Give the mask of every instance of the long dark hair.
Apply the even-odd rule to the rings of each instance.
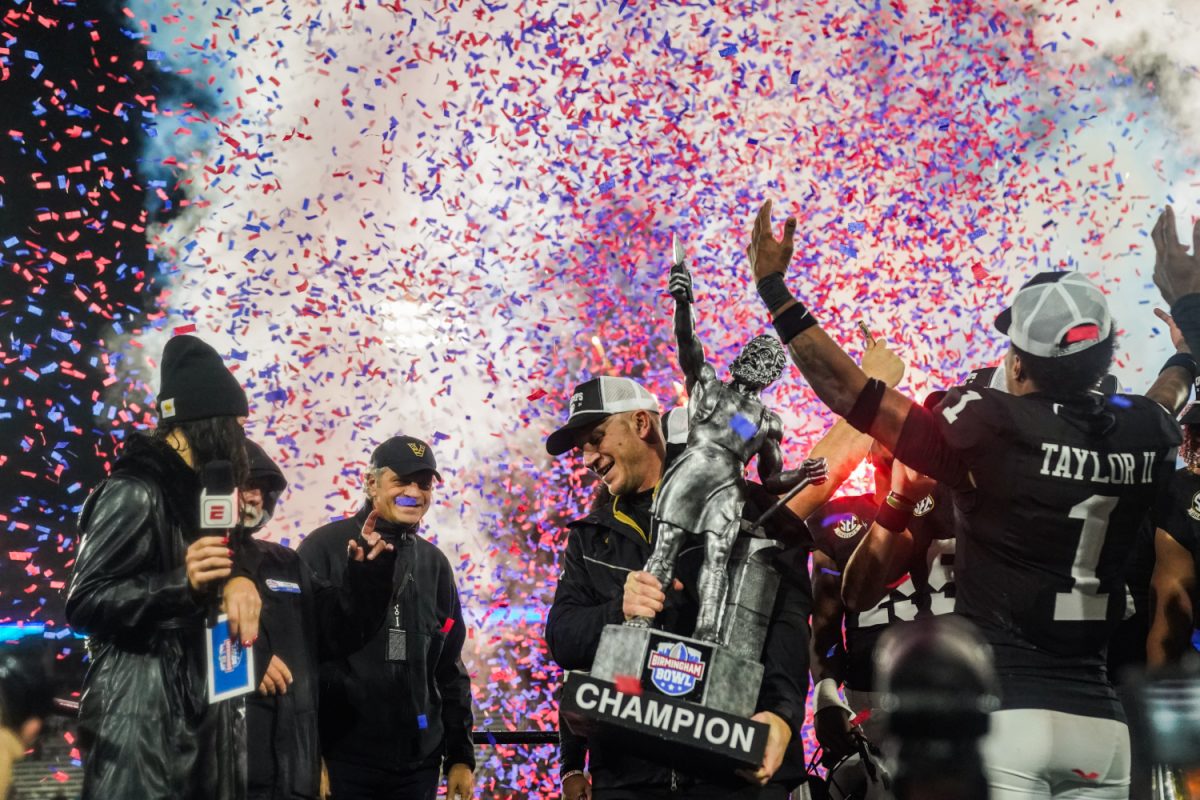
[[[235,485],[246,486],[249,474],[249,460],[245,446],[246,438],[244,430],[237,417],[229,416],[220,416],[180,422],[163,421],[153,434],[155,439],[165,442],[172,431],[179,430],[186,439],[191,451],[193,468],[200,473],[206,464],[220,460],[228,460],[233,466]]]

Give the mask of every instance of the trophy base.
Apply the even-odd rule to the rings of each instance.
[[[738,769],[755,768],[761,763],[769,731],[767,724],[726,713],[692,702],[650,692],[627,694],[618,689],[616,684],[580,672],[568,672],[563,685],[559,716],[575,733],[679,770],[689,775],[723,777]]]
[[[735,654],[728,647],[654,629],[610,624],[604,628],[590,674],[569,671],[565,679],[560,713],[573,730],[599,740],[611,740],[620,748],[693,774],[718,775],[761,763],[769,726],[748,719],[755,711],[763,670],[762,663]]]

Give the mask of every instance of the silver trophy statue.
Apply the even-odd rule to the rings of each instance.
[[[764,486],[775,495],[825,479],[824,459],[809,459],[798,469],[782,473],[782,420],[762,404],[758,394],[781,376],[787,360],[782,346],[776,338],[760,334],[749,341],[730,367],[731,379],[727,384],[719,381],[694,331],[692,282],[681,244],[673,238],[673,260],[668,287],[677,304],[674,318],[679,358],[689,394],[687,448],[666,470],[652,511],[655,527],[655,547],[644,569],[669,587],[681,545],[690,536],[703,536],[705,555],[698,588],[700,607],[693,638],[719,642],[721,619],[728,588],[727,565],[742,524],[742,511],[746,501],[744,472],[749,461],[758,454],[758,474]],[[650,620],[636,619],[629,624],[647,626]]]
[[[693,636],[654,629],[646,618],[605,626],[590,673],[569,672],[564,682],[560,713],[573,730],[586,736],[612,741],[650,758],[695,774],[719,774],[759,764],[766,744],[767,726],[752,719],[764,670],[762,656],[780,577],[773,563],[782,546],[767,535],[764,523],[805,486],[825,481],[825,459],[807,459],[798,470],[781,472],[782,420],[759,401],[758,394],[781,375],[786,359],[780,343],[764,335],[752,339],[731,366],[732,381],[720,382],[693,330],[691,280],[679,242],[674,241],[669,287],[676,301],[675,330],[689,393],[687,445],[667,468],[653,507],[655,545],[645,570],[669,587],[683,541],[692,536],[703,536],[706,551],[697,588],[701,606]],[[745,467],[756,454],[761,482],[773,494],[784,495],[753,521],[742,520],[746,497]]]

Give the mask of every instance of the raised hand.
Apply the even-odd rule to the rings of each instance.
[[[796,222],[795,218],[789,216],[785,222],[783,240],[776,240],[772,231],[771,213],[772,201],[767,199],[760,209],[755,219],[751,234],[751,239],[746,251],[749,258],[753,279],[758,282],[771,273],[785,273],[793,253]]]
[[[905,372],[905,365],[898,355],[888,348],[885,342],[880,339],[873,339],[865,351],[861,364],[863,372],[870,378],[874,378],[882,381],[889,387],[895,387],[903,377]]]
[[[1173,209],[1168,205],[1158,218],[1151,235],[1155,248],[1154,281],[1165,301],[1172,305],[1181,297],[1189,294],[1200,293],[1200,219],[1193,228],[1193,246],[1191,254],[1179,241]]]
[[[365,552],[365,560],[370,561],[375,560],[382,552],[394,550],[394,545],[388,543],[375,530],[378,512],[373,509],[364,522],[360,535],[361,539],[366,543],[367,551],[355,539],[347,542],[347,555],[352,561],[363,562]]]
[[[690,303],[694,302],[692,287],[692,278],[686,264],[681,263],[671,266],[668,289],[672,297],[679,303]]]
[[[1161,309],[1153,309],[1155,315],[1167,326],[1171,341],[1177,352],[1181,352],[1190,353],[1191,351],[1181,331],[1175,324],[1173,319],[1169,313]]]

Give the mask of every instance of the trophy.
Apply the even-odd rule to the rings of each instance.
[[[766,535],[764,524],[805,486],[825,481],[825,459],[807,459],[797,470],[782,471],[782,421],[759,400],[759,393],[781,376],[786,360],[781,344],[773,337],[759,336],[750,341],[731,365],[731,381],[719,382],[693,329],[691,280],[680,243],[674,239],[670,289],[676,301],[675,332],[689,394],[687,447],[666,468],[653,508],[654,549],[644,569],[669,587],[681,546],[694,536],[703,539],[705,554],[698,585],[700,606],[695,629],[690,637],[651,628],[651,620],[637,618],[604,629],[590,673],[569,672],[564,682],[561,713],[573,730],[590,738],[613,739],[642,754],[692,773],[720,773],[761,763],[769,726],[753,719],[763,673],[762,652],[780,578],[771,562],[782,545]],[[781,498],[755,521],[743,521],[746,464],[756,455],[762,485]]]

